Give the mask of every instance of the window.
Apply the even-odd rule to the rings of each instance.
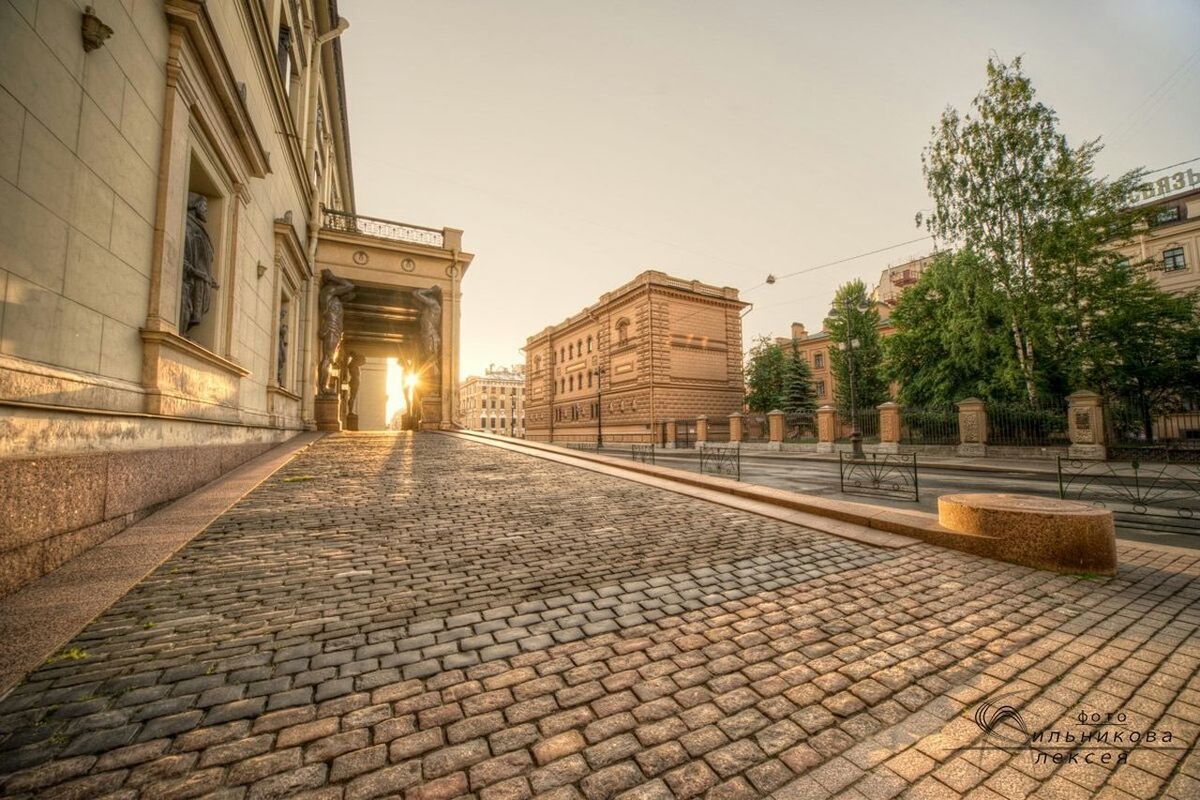
[[[587,374],[587,384],[588,388],[592,388],[593,382],[593,374],[590,370]]]
[[[588,335],[587,340],[587,352],[589,353],[593,352],[593,337]]]
[[[290,91],[291,75],[291,66],[290,49],[292,37],[291,29],[285,25],[281,25],[278,33],[276,58],[280,76],[286,91]]]
[[[570,376],[568,380],[568,391],[574,391],[575,387],[574,382],[574,376]]]
[[[1175,247],[1164,251],[1162,255],[1163,259],[1163,270],[1167,272],[1186,269],[1186,263],[1184,249],[1181,247]]]
[[[1178,221],[1181,219],[1181,207],[1177,205],[1161,209],[1156,212],[1152,218],[1151,225],[1160,225]]]
[[[560,363],[565,362],[566,360],[565,352],[565,348],[560,348],[559,359]]]
[[[818,397],[823,398],[826,396],[825,382],[822,380],[818,380],[820,381],[816,381],[816,391]]]
[[[566,382],[565,378],[560,378],[560,392],[565,392],[566,390]]]
[[[824,352],[814,353],[813,365],[815,369],[824,369]]]
[[[583,348],[583,340],[582,338],[577,341],[576,347],[576,351],[581,357],[584,353]]]
[[[568,348],[568,358],[573,360],[574,356],[574,345],[570,345]]]
[[[618,346],[624,345],[628,343],[628,335],[629,321],[626,319],[621,319],[616,323],[617,340]]]

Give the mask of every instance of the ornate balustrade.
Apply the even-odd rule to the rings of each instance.
[[[407,242],[439,248],[444,248],[444,236],[441,230],[398,223],[397,222],[325,209],[323,213],[323,228],[327,230],[339,231],[395,241]]]

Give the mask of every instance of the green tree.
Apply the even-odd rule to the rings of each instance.
[[[1098,275],[1121,258],[1109,248],[1114,239],[1127,238],[1145,213],[1127,209],[1127,199],[1142,182],[1143,171],[1135,170],[1110,181],[1093,177],[1095,159],[1102,148],[1098,138],[1072,148],[1057,128],[1057,113],[1037,99],[1018,57],[1009,64],[989,58],[986,88],[972,101],[972,113],[961,115],[952,107],[944,112],[922,157],[923,171],[935,209],[929,214],[916,216],[944,247],[970,249],[978,256],[990,283],[1000,298],[1011,347],[1028,398],[1033,402],[1042,391],[1057,391],[1078,367],[1075,358]]]
[[[788,356],[785,378],[785,396],[782,410],[790,413],[815,411],[816,407],[816,395],[810,366],[801,355],[797,342],[793,338]]]
[[[1193,401],[1200,386],[1200,293],[1179,297],[1163,291],[1133,267],[1123,265],[1108,272],[1098,292],[1098,310],[1089,316],[1081,363],[1081,384],[1091,386],[1114,399],[1124,401],[1125,408],[1134,412],[1123,422],[1143,433],[1147,439],[1153,438],[1152,422],[1154,414],[1169,411],[1185,391]]]
[[[1024,395],[1023,379],[1012,348],[1003,300],[991,285],[988,270],[972,252],[940,253],[922,273],[918,282],[903,293],[889,318],[897,332],[884,340],[884,376],[900,385],[899,400],[906,405],[942,407],[971,396],[992,400],[1012,400]]]
[[[781,345],[765,336],[760,336],[755,342],[749,353],[746,368],[746,383],[748,390],[746,402],[751,411],[762,413],[783,408],[785,401],[785,392],[788,368],[787,357]]]
[[[852,384],[854,403],[860,409],[870,409],[888,399],[888,385],[882,373],[883,353],[879,334],[880,314],[868,297],[863,280],[856,279],[840,286],[837,290],[829,317],[825,321],[825,328],[835,346],[830,348],[830,368],[836,382],[835,401],[840,414],[849,414],[852,408],[851,393]]]

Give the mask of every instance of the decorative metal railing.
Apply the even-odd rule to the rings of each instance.
[[[900,411],[900,443],[914,445],[956,445],[960,444],[959,413],[955,407],[933,408],[917,408],[904,406]]]
[[[785,414],[784,423],[784,442],[798,443],[818,441],[818,433],[817,420],[815,412],[794,412]]]
[[[1079,500],[1112,510],[1116,522],[1123,527],[1164,532],[1200,534],[1200,464],[1160,463],[1136,460],[1125,462],[1073,459],[1061,457],[1057,458],[1059,498]]]
[[[740,446],[736,444],[716,445],[705,444],[699,447],[699,470],[702,474],[707,473],[730,476],[740,481]]]
[[[844,493],[908,500],[919,503],[919,485],[916,454],[890,454],[868,453],[861,457],[855,457],[850,453],[839,452],[839,469],[840,491]]]
[[[655,464],[655,444],[633,444],[631,448],[631,456],[632,460],[644,463]]]
[[[768,423],[766,415],[761,413],[750,413],[743,416],[743,442],[752,443],[762,443],[769,441],[769,434]]]
[[[1108,458],[1112,460],[1162,462],[1181,462],[1200,463],[1200,397],[1174,398],[1174,403],[1161,408],[1144,401],[1121,399],[1110,401],[1105,411]]]
[[[397,222],[325,209],[323,223],[324,229],[352,233],[395,241],[401,241],[441,248],[444,246],[444,238],[441,230],[397,223]]]
[[[988,427],[987,440],[988,446],[1057,446],[1066,447],[1070,445],[1067,417],[1067,405],[1065,400],[1047,400],[1037,405],[988,402],[986,409]]]

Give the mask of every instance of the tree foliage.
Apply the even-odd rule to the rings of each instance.
[[[791,413],[816,411],[816,395],[810,366],[800,353],[797,341],[793,338],[788,354],[787,369],[785,377],[785,396],[782,410]]]
[[[747,406],[752,411],[762,413],[782,409],[785,404],[788,372],[788,359],[781,345],[765,336],[759,336],[749,352],[745,373],[748,393],[746,399]]]
[[[988,272],[978,257],[969,251],[939,254],[923,272],[918,282],[902,294],[890,318],[897,331],[884,341],[886,378],[899,383],[899,400],[906,405],[943,407],[970,396],[991,400],[1012,400],[1024,394],[1023,378],[1012,348],[1003,300],[990,283]]]
[[[835,346],[830,348],[830,368],[836,382],[835,401],[840,414],[849,414],[854,404],[860,409],[872,408],[888,399],[888,386],[882,371],[883,352],[879,334],[880,314],[868,297],[864,281],[857,279],[840,286],[836,292],[830,315],[825,321],[825,328]]]
[[[1072,148],[1058,129],[1055,111],[1036,99],[1031,81],[1023,74],[1019,57],[1009,64],[989,58],[986,88],[971,102],[972,113],[962,114],[950,107],[944,112],[922,157],[925,178],[935,209],[919,219],[946,249],[969,249],[977,258],[987,284],[995,292],[1007,331],[1009,346],[1028,399],[1035,401],[1040,393],[1060,391],[1080,367],[1069,358],[1079,351],[1070,345],[1080,340],[1095,309],[1091,302],[1104,272],[1121,258],[1110,247],[1115,240],[1127,239],[1145,213],[1126,208],[1126,200],[1141,183],[1144,172],[1136,170],[1109,181],[1093,176],[1095,160],[1102,147],[1096,138]]]

